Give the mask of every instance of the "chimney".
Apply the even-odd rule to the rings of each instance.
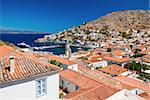
[[[3,58],[0,62],[1,66],[0,67],[0,79],[3,80],[3,64],[4,66],[3,62]]]
[[[3,58],[2,58],[0,62],[1,66],[0,67],[0,76],[1,80],[5,80],[6,75],[5,68],[6,67],[5,64],[6,63],[5,60],[7,59]]]
[[[14,60],[14,56],[10,56],[9,58],[10,70],[11,73],[14,72],[14,66],[15,68]]]

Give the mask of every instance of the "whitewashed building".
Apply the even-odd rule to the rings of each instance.
[[[145,99],[137,95],[132,93],[128,90],[126,89],[124,89],[122,90],[107,98],[106,100],[145,100]]]
[[[2,58],[0,58],[0,100],[58,100],[59,98],[59,80],[58,67],[42,61],[34,60],[18,54],[17,53],[13,53],[13,56],[8,55]]]

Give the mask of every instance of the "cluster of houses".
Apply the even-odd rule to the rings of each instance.
[[[139,43],[137,42],[130,44],[123,43],[124,39],[117,42],[112,42],[108,40],[102,44],[103,46],[93,49],[86,51],[80,50],[77,52],[72,54],[68,46],[67,45],[66,57],[54,55],[49,53],[28,51],[22,51],[18,48],[10,47],[12,46],[4,45],[0,46],[0,100],[23,100],[21,99],[29,100],[89,100],[150,100],[150,82],[149,77],[146,81],[139,78],[139,76],[136,70],[131,70],[128,68],[128,64],[134,61],[143,65],[150,66],[150,49],[149,38],[144,35],[145,38],[146,39]],[[141,71],[143,73],[150,74],[150,68]]]
[[[72,44],[77,45],[83,46],[87,46],[95,48],[97,47],[101,47],[105,46],[105,43],[112,44],[123,44],[121,45],[130,44],[130,45],[137,44],[149,44],[150,38],[150,30],[142,30],[128,29],[127,31],[123,32],[116,31],[112,29],[106,28],[105,27],[101,29],[93,29],[89,27],[90,28],[77,27],[73,27],[73,28],[66,30],[62,31],[64,32],[59,32],[58,34],[46,35],[42,38],[40,38],[36,41],[40,42],[55,41],[62,41],[62,42],[66,41],[70,41]]]
[[[100,31],[92,30],[87,31],[85,36],[85,30],[80,30],[81,32],[77,33],[79,30],[73,29],[70,34],[66,33],[67,35],[76,37],[77,38],[76,42],[81,45],[85,45],[86,43],[90,46],[96,46],[96,48],[86,51],[80,50],[77,52],[72,54],[69,45],[67,45],[66,53],[65,57],[42,52],[24,51],[20,50],[19,48],[15,48],[7,45],[0,46],[0,99],[3,100],[11,100],[9,99],[18,100],[26,99],[31,100],[93,100],[150,100],[150,37],[150,32],[138,31],[134,30],[127,32],[130,37],[124,38],[118,34],[121,33],[114,34],[114,35],[110,32],[112,34],[113,38],[104,39],[103,35],[97,34]],[[140,70],[142,74],[147,75],[144,80],[140,78],[139,72],[134,69],[130,70],[129,66],[133,61],[140,64]],[[45,36],[45,42],[48,39],[53,40],[61,36],[60,35],[56,36]],[[103,40],[101,41],[91,42],[91,40]],[[142,68],[142,64],[143,65],[147,66],[146,69]],[[82,41],[82,40],[87,40],[90,36],[90,41]],[[129,34],[130,32],[133,34]],[[79,38],[82,37],[82,39]]]

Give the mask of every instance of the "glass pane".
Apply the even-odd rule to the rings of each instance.
[[[42,83],[45,84],[46,80],[44,80],[46,79],[42,80]]]
[[[38,86],[38,90],[42,89],[41,88],[41,86]]]
[[[42,93],[45,93],[46,91],[46,89],[42,89]]]
[[[43,83],[42,88],[45,88],[47,86],[44,84]]]
[[[38,95],[42,94],[41,93],[41,91],[38,91]]]
[[[37,85],[41,85],[41,81],[36,82],[39,84]]]

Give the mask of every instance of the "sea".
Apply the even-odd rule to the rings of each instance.
[[[38,50],[35,51],[49,52],[52,53],[56,55],[59,55],[64,54],[66,49],[65,48],[65,44],[63,43],[61,44],[60,42],[59,44],[55,42],[51,42],[39,43],[35,42],[36,39],[44,37],[44,35],[50,35],[48,34],[10,34],[6,33],[8,34],[2,33],[4,34],[0,34],[0,40],[7,42],[12,43],[15,45],[19,45],[18,44],[23,42],[31,46],[32,47],[36,47],[49,46],[53,46],[55,47],[50,48],[46,48],[41,50],[42,49]],[[71,46],[71,49],[73,53],[78,51],[79,50],[89,50],[90,48]],[[59,47],[57,46],[60,45]],[[56,45],[56,47],[54,46]]]

